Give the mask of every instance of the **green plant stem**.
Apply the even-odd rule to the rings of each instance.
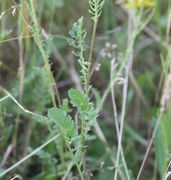
[[[5,124],[4,123],[2,111],[1,104],[0,105],[0,128],[4,128]]]
[[[2,1],[2,5],[1,3],[2,6],[1,7],[1,12],[4,12],[6,7],[7,1],[3,0],[5,1]],[[5,23],[6,21],[5,20],[1,20],[1,28],[0,28],[2,32],[5,30]]]
[[[99,114],[99,112],[100,112],[107,97],[110,92],[112,86],[116,83],[117,77],[115,74],[113,77],[113,79],[108,85],[108,86],[104,92],[100,102],[97,108]],[[130,44],[130,45],[126,51],[126,53],[122,62],[117,72],[119,74],[121,74],[122,73],[127,62],[127,58],[131,52],[133,48],[135,41],[136,36],[134,35],[133,35],[132,39],[133,38]]]
[[[75,157],[71,148],[68,141],[64,135],[64,139],[67,146],[71,155],[74,162],[77,168],[81,178],[81,180],[84,180],[84,178],[78,163],[76,158]]]
[[[48,59],[42,46],[39,47],[39,48],[42,54],[44,61],[46,69],[48,73],[49,77],[51,77],[52,84],[56,85],[54,78],[50,70],[50,67]],[[61,141],[60,139],[60,144],[61,146],[59,151],[61,159],[61,160],[65,166],[64,155],[64,146],[62,141],[63,141],[62,137],[60,137]],[[51,92],[52,103],[53,101],[53,106],[56,107],[55,96],[53,91],[53,95]],[[57,93],[57,97],[59,102],[58,101],[60,107],[61,105],[59,95],[59,93]],[[56,92],[58,92],[56,88],[55,87]]]
[[[25,69],[25,65],[23,55],[24,57],[23,49],[24,45],[23,43],[23,39],[21,38],[18,39],[19,49],[19,102],[22,103],[23,92],[24,88],[24,83]],[[18,111],[16,120],[14,128],[14,132],[12,142],[14,146],[14,153],[16,157],[17,149],[17,139],[19,126],[20,120],[20,115],[19,111]],[[18,23],[18,34],[22,34],[20,33],[23,32],[23,23],[21,14],[19,14]],[[21,8],[22,14],[23,12],[23,2],[21,1],[20,0]]]
[[[48,56],[45,51],[41,42],[41,40],[40,36],[36,37],[33,35],[35,41],[42,55],[46,70],[48,74],[50,82],[50,89],[52,89],[52,91],[50,91],[50,93],[52,101],[54,107],[57,107],[55,99],[55,90],[57,95],[59,106],[61,106],[61,104],[58,91],[55,81],[55,80],[51,71],[49,61]],[[33,1],[34,0],[30,0],[31,8],[33,15],[33,17],[32,17],[37,30],[37,33],[39,33],[38,29],[39,29],[36,19],[36,15],[34,6]],[[59,152],[61,159],[62,162],[64,162],[64,147],[63,142],[62,144],[63,139],[61,139],[61,146]],[[53,87],[55,84],[55,88]]]
[[[85,141],[85,123],[83,120],[81,123],[81,137],[82,151],[81,156],[83,167],[83,171],[84,179],[86,180],[86,156]]]
[[[96,34],[97,26],[98,21],[94,21],[93,30],[91,42],[90,50],[88,62],[88,66],[87,77],[87,81],[86,92],[87,96],[89,92],[89,87],[90,75],[90,71],[92,62],[92,58],[94,46],[95,38]]]
[[[46,69],[50,80],[51,88],[53,88],[53,83],[54,85],[55,81],[50,69],[49,61],[48,57],[45,52],[41,42],[40,36],[36,37],[33,35],[35,41],[37,45],[38,46],[43,58],[45,66]],[[33,0],[30,0],[31,8],[33,15],[34,16],[33,19],[35,25],[37,30],[37,32],[39,28],[35,18],[36,16],[35,10],[33,2]],[[52,100],[53,106],[56,107],[55,96],[54,90],[50,93]]]
[[[45,63],[45,67],[47,71],[49,78],[51,82],[50,81],[51,88],[53,88],[53,84],[55,84],[55,81],[50,69],[49,61],[47,56],[42,46],[42,45],[37,43],[38,46],[40,50],[43,57],[44,63]],[[50,93],[52,100],[53,106],[56,107],[57,105],[56,106],[55,95],[54,90]]]
[[[90,75],[90,71],[92,62],[92,58],[94,46],[95,37],[96,35],[97,25],[98,21],[94,21],[93,30],[91,42],[90,53],[89,52],[88,67],[87,75],[86,90],[86,94],[88,97],[89,93],[89,87]],[[82,150],[81,157],[83,165],[83,169],[84,179],[86,180],[86,156],[85,141],[85,131],[86,125],[84,121],[82,121],[81,124],[81,136]]]
[[[61,157],[62,166],[63,164],[65,169],[66,167],[66,165],[64,155],[64,151],[63,146],[64,148],[64,142],[62,137],[60,137],[59,140],[59,153]],[[60,131],[59,131],[60,133],[62,132]]]
[[[161,121],[164,110],[162,107],[160,110],[160,113],[157,119],[157,121],[155,127],[153,131],[152,136],[147,147],[143,160],[143,161],[138,172],[138,174],[136,180],[139,180],[141,175],[146,161],[148,156],[151,149],[152,143],[153,145],[154,139],[155,137],[160,124],[160,120]]]

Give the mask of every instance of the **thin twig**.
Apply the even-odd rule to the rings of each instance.
[[[94,21],[93,30],[92,36],[90,49],[88,63],[87,79],[87,83],[86,87],[87,85],[86,90],[86,94],[88,95],[90,79],[90,73],[91,69],[92,61],[93,52],[95,39],[97,27],[98,21]]]
[[[15,180],[16,179],[23,180],[23,178],[19,175],[18,174],[16,175],[12,178],[9,180]]]
[[[147,147],[145,155],[139,171],[137,176],[136,180],[139,180],[140,177],[146,161],[150,151],[152,145],[156,134],[158,128],[160,123],[163,112],[163,110],[161,110],[159,115],[158,118],[156,125],[151,138]]]
[[[115,99],[114,86],[114,84],[111,88],[111,93],[112,101],[113,109],[114,119],[117,135],[118,140],[119,138],[119,126],[118,121],[117,108]],[[130,180],[128,169],[126,163],[124,156],[123,149],[121,145],[121,156],[125,170],[127,178],[127,180]],[[111,80],[112,82],[113,72],[113,68],[111,64]]]
[[[61,101],[59,93],[57,84],[56,83],[52,84],[54,85],[54,87],[56,95],[58,102],[59,107],[61,107]]]
[[[7,99],[7,98],[11,98],[15,104],[17,104],[20,109],[21,109],[26,113],[34,116],[38,116],[43,118],[47,118],[46,117],[32,112],[24,108],[11,94],[5,89],[1,87],[0,88],[7,96],[3,97],[5,98],[0,99],[0,103],[1,102]]]
[[[168,170],[171,166],[171,161],[170,161],[166,169],[165,173],[163,177],[164,177],[164,180],[166,180],[168,177],[168,173],[170,173],[169,176],[171,175],[171,172],[168,172]]]
[[[171,177],[171,171],[169,171],[166,175],[164,179],[165,180],[167,180],[170,175]]]
[[[72,168],[74,163],[72,161],[68,166],[68,168],[65,174],[62,178],[62,180],[66,180],[67,177],[69,173]]]
[[[118,140],[117,159],[116,157],[116,168],[114,176],[114,180],[117,180],[117,175],[119,163],[121,147],[122,139],[124,124],[126,108],[127,96],[128,87],[128,83],[129,73],[132,65],[133,57],[133,45],[132,48],[129,53],[128,56],[129,59],[126,65],[125,70],[125,79],[124,77],[125,81],[123,87],[123,99],[122,106],[121,117],[120,130]],[[128,47],[129,45],[130,43],[131,45],[132,37],[133,36],[129,36],[129,35],[134,33],[132,29],[132,24],[133,18],[134,18],[132,13],[131,12],[127,15],[129,15],[128,23],[129,21],[128,35],[129,39],[128,40]]]
[[[117,152],[116,165],[116,169],[114,177],[114,180],[117,180],[117,173],[118,169],[117,171],[119,165],[119,161],[120,157],[119,159],[121,148],[121,144],[123,132],[124,122],[125,117],[126,103],[127,96],[128,82],[128,70],[125,75],[125,82],[123,86],[123,99],[122,106],[121,119],[120,130],[118,140],[118,148]]]
[[[90,73],[90,80],[95,70],[98,63],[99,62],[102,55],[103,50],[102,49],[98,56],[95,62],[92,66]]]
[[[14,145],[10,144],[7,149],[3,157],[3,159],[0,165],[0,168],[2,168],[5,164],[13,148],[13,146]]]
[[[0,99],[0,103],[1,102],[5,100],[11,96],[8,95]]]

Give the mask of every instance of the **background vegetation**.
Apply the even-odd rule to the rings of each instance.
[[[170,62],[171,58],[170,33],[171,19],[171,0],[141,0],[125,2],[110,0],[101,1],[97,0],[26,0],[0,0],[0,7],[0,179],[29,179],[33,180],[44,179],[79,179],[82,173],[82,179],[96,179],[100,180],[107,179],[169,179],[171,144],[171,110],[170,106],[171,86]],[[92,2],[99,3],[98,15],[94,5],[90,7]],[[93,35],[93,28],[97,24],[97,32]],[[75,48],[76,57],[72,52]],[[91,46],[94,37],[94,47]]]

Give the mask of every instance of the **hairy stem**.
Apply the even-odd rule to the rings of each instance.
[[[111,95],[112,99],[113,111],[115,124],[117,135],[118,140],[119,138],[119,126],[118,121],[117,108],[115,100],[114,86],[112,86],[111,89]],[[127,178],[127,180],[130,180],[129,174],[125,159],[123,149],[121,144],[121,156],[123,163]],[[111,82],[112,80],[113,73],[112,71],[112,67],[111,69]]]
[[[54,78],[51,72],[49,62],[48,55],[46,54],[41,42],[41,40],[39,36],[37,37],[36,37],[33,35],[35,41],[37,45],[38,46],[43,58],[44,64],[45,62],[45,67],[49,77],[51,86],[50,88],[53,88],[53,85],[55,82]],[[50,93],[52,100],[53,106],[56,107],[55,94],[54,90]],[[36,17],[36,15],[34,5],[33,0],[30,0],[31,8],[33,15],[35,17]],[[36,18],[34,18],[33,19],[34,23],[37,30],[37,32],[39,28],[37,23],[35,19]]]
[[[92,61],[93,51],[94,47],[94,43],[96,34],[97,26],[98,21],[94,21],[93,30],[91,42],[90,50],[88,62],[88,67],[87,78],[87,82],[86,93],[88,96],[89,86],[90,76],[90,72]]]
[[[56,93],[58,101],[59,106],[61,106],[61,103],[58,90],[56,84],[55,80],[51,71],[50,64],[49,65],[49,60],[48,56],[45,51],[41,42],[40,36],[36,37],[35,38],[33,34],[33,36],[35,41],[37,45],[38,46],[43,58],[46,70],[48,74],[50,82],[49,81],[50,85],[50,93],[53,105],[54,107],[58,106],[56,104],[55,97],[55,93]],[[38,32],[38,27],[39,29],[37,22],[35,18],[36,16],[35,10],[33,2],[33,0],[30,0],[31,8],[33,15],[33,20],[37,30]],[[59,152],[60,154],[61,160],[65,165],[64,160],[64,146],[62,142],[64,140],[61,140],[61,146]],[[54,85],[55,87],[55,88],[53,87]]]
[[[76,158],[75,157],[71,148],[67,139],[64,137],[65,142],[68,148],[74,162],[77,168],[81,178],[81,180],[84,180],[84,178],[79,165]]]
[[[150,151],[152,145],[157,131],[160,123],[163,112],[162,108],[158,117],[156,125],[151,138],[147,147],[146,152],[144,156],[144,158],[138,173],[136,180],[139,180],[144,167],[146,161]]]
[[[90,71],[92,62],[92,58],[94,46],[95,37],[96,35],[97,25],[98,21],[94,21],[93,30],[91,42],[90,53],[89,52],[88,66],[87,77],[86,90],[86,94],[88,97],[89,93],[89,87],[90,75]],[[82,121],[81,126],[81,140],[83,149],[82,152],[82,156],[81,154],[83,165],[83,169],[84,179],[86,180],[86,156],[85,141],[85,130],[86,126],[84,121]]]
[[[86,156],[85,141],[85,123],[83,120],[81,123],[81,138],[82,150],[81,157],[83,166],[83,170],[84,180],[86,180]]]

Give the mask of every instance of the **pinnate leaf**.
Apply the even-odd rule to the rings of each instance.
[[[48,116],[50,120],[54,121],[57,126],[67,138],[72,137],[75,135],[76,135],[76,126],[74,122],[71,117],[72,116],[66,115],[68,114],[64,111],[60,109],[56,108],[52,108],[48,110]]]
[[[79,91],[79,90],[74,89],[70,89],[68,93],[71,100],[71,104],[76,107],[78,107],[76,108],[80,111],[86,111],[89,105],[89,100],[87,96]]]

